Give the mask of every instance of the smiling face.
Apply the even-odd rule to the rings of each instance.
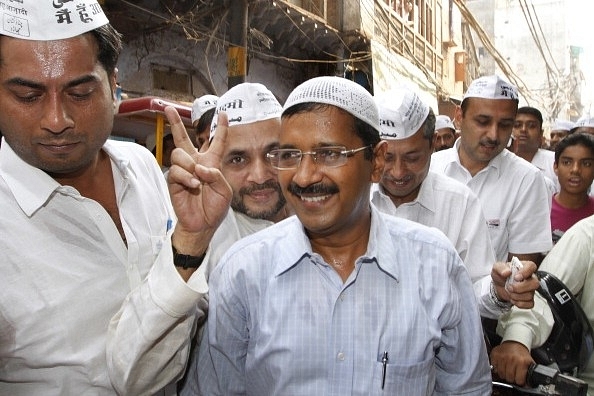
[[[461,163],[473,175],[487,166],[490,161],[506,148],[512,132],[517,109],[517,101],[504,99],[493,100],[492,99],[474,98],[467,98],[468,102],[464,114],[459,106],[456,110],[456,119],[461,131],[459,154]]]
[[[284,209],[286,202],[280,188],[277,178],[277,170],[272,167],[266,157],[267,152],[279,146],[280,120],[275,118],[268,120],[230,127],[221,167],[221,171],[233,190],[232,208],[253,218],[264,219],[272,221],[280,221],[284,216]]]
[[[97,157],[102,146],[111,132],[115,107],[115,75],[109,76],[97,59],[97,43],[90,33],[69,39],[53,41],[31,41],[2,36],[0,42],[0,128],[10,146],[23,160],[55,177],[60,177],[79,174],[90,167]]]
[[[423,134],[423,125],[421,129],[411,136],[405,139],[395,140],[387,140],[387,148],[385,166],[383,174],[380,183],[385,193],[389,196],[396,206],[404,203],[413,201],[418,195],[419,189],[429,170],[430,160],[432,149],[431,143]]]
[[[332,168],[315,163],[311,155],[304,155],[299,166],[295,169],[279,170],[279,180],[285,197],[310,235],[329,236],[343,233],[364,232],[363,228],[369,224],[370,208],[369,196],[371,183],[379,181],[383,167],[385,144],[380,143],[374,150],[373,160],[365,159],[367,150],[360,151],[349,157],[344,165]],[[303,152],[309,152],[315,148],[327,146],[343,146],[348,150],[360,148],[366,144],[356,135],[354,119],[351,115],[333,106],[329,106],[318,110],[294,114],[282,119],[280,143],[281,148],[299,149]]]

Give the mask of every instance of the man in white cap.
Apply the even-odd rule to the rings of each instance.
[[[447,175],[467,185],[479,197],[488,226],[497,261],[509,262],[514,255],[520,259],[539,263],[542,258],[542,252],[547,252],[552,246],[550,231],[550,197],[543,175],[539,170],[506,149],[515,121],[518,104],[518,96],[516,88],[496,75],[492,75],[479,78],[473,81],[464,96],[461,106],[456,109],[456,120],[461,130],[461,135],[453,148],[434,153],[431,162],[431,170]]]
[[[440,151],[449,148],[453,147],[456,139],[456,129],[451,119],[446,115],[437,115],[435,122],[435,129],[433,137],[433,141],[434,151]]]
[[[217,95],[206,94],[194,100],[191,112],[191,122],[196,131],[197,146],[200,150],[208,141],[212,120],[214,116],[218,99],[219,99]]]
[[[386,144],[380,141],[378,112],[372,96],[360,85],[339,77],[317,77],[303,83],[292,91],[284,105],[279,149],[269,151],[270,162],[279,170],[279,182],[296,215],[242,240],[230,249],[210,277],[210,303],[207,331],[201,345],[199,380],[201,395],[249,394],[253,395],[432,394],[490,394],[491,381],[476,301],[467,271],[449,240],[438,230],[379,212],[369,201],[371,184],[379,181],[383,169]]]
[[[203,312],[207,286],[204,274],[196,270],[218,223],[222,220],[231,198],[231,190],[216,167],[227,130],[222,115],[220,136],[207,153],[199,154],[191,144],[178,114],[171,108],[165,109],[178,147],[167,184],[151,153],[138,144],[109,140],[116,106],[116,65],[121,47],[121,37],[109,24],[96,0],[64,1],[21,0],[3,9],[3,23],[0,28],[0,128],[4,136],[0,151],[0,198],[2,205],[0,259],[2,263],[0,317],[0,395],[144,395],[175,391],[173,382],[181,376],[189,352],[190,338],[197,319]]]
[[[412,89],[401,87],[390,91],[376,98],[380,119],[380,135],[387,143],[385,166],[380,182],[372,187],[372,201],[381,211],[439,229],[451,240],[466,266],[474,284],[482,316],[495,319],[511,308],[510,299],[514,300],[517,306],[531,308],[534,292],[538,286],[536,278],[517,286],[512,297],[505,287],[506,280],[512,272],[506,263],[496,262],[486,223],[479,200],[467,186],[449,177],[429,170],[431,159],[435,117],[431,108],[423,102]],[[527,261],[522,271],[522,278],[529,278],[536,269],[536,264]]]
[[[549,150],[554,151],[556,146],[560,140],[567,136],[574,127],[576,123],[566,120],[560,119],[556,119],[553,125],[550,130],[550,135]]]
[[[282,107],[273,94],[263,84],[246,82],[233,87],[219,98],[216,112],[226,112],[229,121],[228,136],[222,155],[221,171],[231,186],[233,193],[230,209],[214,235],[204,261],[204,270],[207,278],[233,243],[246,236],[254,233],[288,217],[290,212],[277,179],[278,170],[272,167],[267,157],[268,151],[278,148]],[[197,354],[193,354],[181,391],[181,395],[195,395],[198,389],[197,380],[201,367],[197,361]],[[211,125],[212,132],[216,130],[216,117]],[[197,339],[199,343],[202,328],[200,327]]]

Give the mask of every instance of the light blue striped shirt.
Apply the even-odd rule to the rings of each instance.
[[[210,307],[207,333],[200,348],[197,377],[190,378],[188,394],[198,381],[202,395],[377,395],[381,394],[400,395],[462,394],[487,395],[491,393],[491,378],[476,300],[468,273],[450,242],[443,234],[419,224],[380,213],[372,206],[371,230],[367,253],[356,261],[355,269],[346,282],[313,250],[301,224],[295,216],[241,240],[228,251],[210,278]],[[382,391],[382,353],[389,352],[384,387]]]

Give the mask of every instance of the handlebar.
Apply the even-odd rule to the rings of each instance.
[[[586,396],[588,387],[587,383],[577,378],[563,374],[559,371],[548,366],[537,364],[532,364],[528,370],[527,379],[528,384],[532,387],[537,387],[542,388],[544,394],[549,395],[578,396]]]

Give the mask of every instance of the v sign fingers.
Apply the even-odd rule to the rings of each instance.
[[[197,150],[192,141],[188,135],[187,131],[176,109],[171,106],[167,106],[164,110],[167,117],[168,121],[171,126],[171,130],[175,145],[176,148],[181,148],[187,153],[193,156],[197,151]]]

